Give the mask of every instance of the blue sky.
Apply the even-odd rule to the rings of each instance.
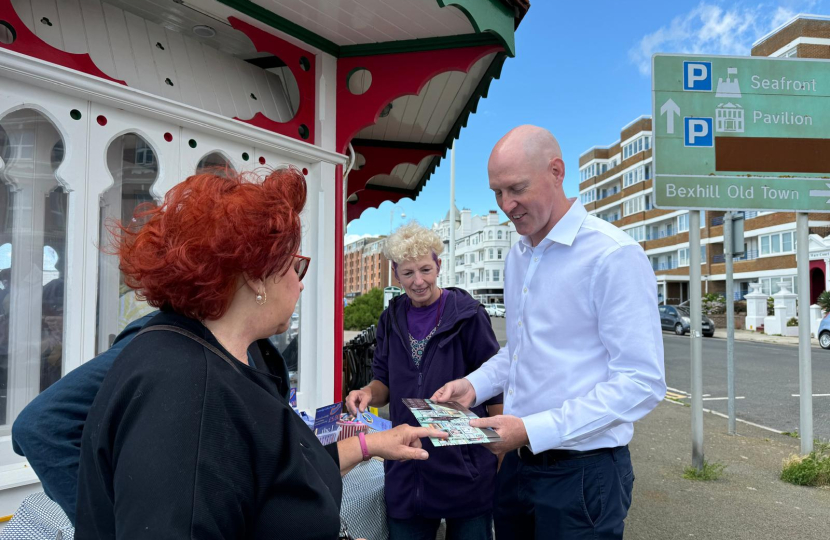
[[[621,128],[639,116],[651,114],[650,58],[654,52],[738,55],[748,55],[753,42],[798,13],[829,15],[830,0],[780,0],[775,2],[655,0],[572,2],[561,0],[535,0],[516,34],[517,56],[507,60],[500,79],[493,81],[488,98],[482,100],[456,144],[456,203],[459,208],[469,208],[476,215],[498,207],[488,186],[486,165],[490,150],[501,137],[514,126],[529,123],[547,128],[559,139],[566,165],[565,191],[570,196],[578,195],[578,156],[594,145],[608,145],[618,139]],[[448,154],[415,201],[403,199],[395,205],[386,201],[377,209],[369,209],[348,226],[346,242],[364,235],[388,234],[391,210],[395,210],[394,227],[413,219],[427,226],[444,217],[449,207],[450,158]]]

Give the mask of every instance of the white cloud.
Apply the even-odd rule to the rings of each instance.
[[[674,18],[670,24],[644,36],[636,46],[629,50],[629,57],[643,75],[649,76],[651,71],[651,58],[654,53],[749,55],[753,42],[799,13],[810,12],[816,4],[816,0],[791,0],[777,3],[775,7],[768,3],[749,5],[743,2],[732,3],[703,1],[689,13]]]

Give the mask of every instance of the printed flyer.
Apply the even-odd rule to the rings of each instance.
[[[502,441],[500,437],[492,428],[474,428],[469,425],[470,419],[479,418],[476,414],[456,402],[450,402],[438,404],[426,399],[407,398],[402,401],[412,412],[421,426],[435,428],[446,432],[450,435],[447,440],[430,438],[434,446],[448,446],[472,444],[483,444]]]

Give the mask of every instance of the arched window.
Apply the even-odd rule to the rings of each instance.
[[[503,239],[503,231],[499,230],[497,233],[497,239],[499,240]]]
[[[60,378],[63,371],[65,267],[67,244],[67,218],[68,196],[55,174],[64,158],[64,142],[56,127],[40,113],[32,109],[20,109],[0,119],[0,156],[4,165],[0,172],[0,314],[0,420],[1,431],[8,428],[26,404]]]
[[[198,163],[195,171],[197,174],[203,172],[213,172],[221,176],[224,176],[226,171],[230,172],[234,172],[234,168],[228,159],[221,152],[211,152],[203,157]]]
[[[493,231],[491,230],[489,231],[488,232],[488,240],[492,240],[493,238]]]
[[[112,240],[109,230],[114,223],[130,223],[139,205],[155,204],[149,189],[158,178],[158,160],[152,147],[139,134],[127,133],[114,140],[107,149],[107,163],[114,182],[99,198],[100,213],[99,220],[99,246],[112,247]],[[99,253],[98,298],[98,318],[96,338],[96,354],[108,349],[116,336],[132,321],[148,313],[154,309],[136,298],[134,291],[125,285],[117,256],[105,253],[112,250],[106,249]]]

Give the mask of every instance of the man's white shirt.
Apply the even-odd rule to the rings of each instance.
[[[559,448],[583,451],[629,444],[633,434],[633,422],[645,416],[663,399],[666,390],[661,326],[657,304],[657,287],[654,273],[640,245],[625,232],[588,213],[578,200],[535,248],[525,236],[512,247],[504,264],[507,346],[468,377],[476,392],[476,405],[504,391],[504,414],[522,417],[533,453]]]

